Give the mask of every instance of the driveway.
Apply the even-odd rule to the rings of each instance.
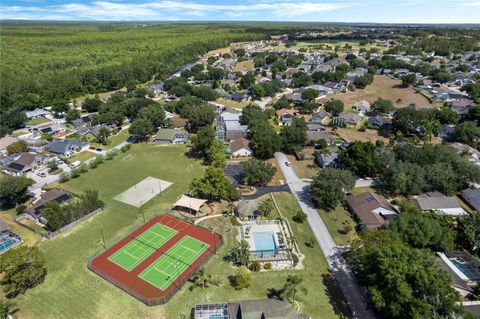
[[[307,214],[309,224],[333,274],[337,281],[339,286],[343,293],[352,313],[352,318],[364,319],[367,318],[376,318],[375,314],[370,310],[367,307],[364,291],[357,283],[348,265],[342,255],[340,248],[336,245],[325,224],[316,210],[311,200],[308,188],[309,184],[300,180],[292,167],[287,167],[284,163],[288,161],[287,157],[282,153],[276,153],[275,156],[292,193],[297,199],[303,212]]]
[[[290,192],[290,187],[286,184],[283,185],[267,186],[257,188],[256,193],[246,196],[242,196],[242,199],[250,200],[252,199],[256,199],[267,194],[277,192]]]

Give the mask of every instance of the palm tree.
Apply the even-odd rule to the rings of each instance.
[[[192,290],[196,288],[203,288],[201,289],[208,287],[209,284],[211,280],[211,275],[206,275],[204,270],[205,269],[201,268],[194,277],[191,278],[192,285],[191,290]]]
[[[295,275],[289,275],[286,281],[282,290],[284,295],[288,298],[291,298],[292,303],[295,303],[295,298],[298,292],[300,292],[307,293],[307,292],[306,288],[301,285],[303,282],[303,278],[300,277]]]
[[[274,208],[273,201],[270,199],[266,199],[268,200],[263,201],[259,204],[258,209],[262,216],[267,217],[267,218],[271,217],[271,212],[272,212]]]

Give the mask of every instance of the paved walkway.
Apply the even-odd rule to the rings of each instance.
[[[290,187],[286,184],[283,185],[267,186],[262,187],[258,187],[256,192],[254,194],[250,195],[242,196],[242,199],[250,200],[259,198],[260,197],[270,193],[279,192],[291,192]]]
[[[208,219],[220,217],[225,216],[222,214],[216,214],[214,215],[210,215],[202,217],[194,221],[194,223],[195,225],[203,221]]]
[[[365,319],[376,318],[375,314],[367,308],[365,301],[364,291],[357,283],[347,263],[341,254],[341,250],[337,246],[320,216],[314,206],[311,200],[308,188],[309,184],[300,180],[292,167],[287,167],[284,163],[288,161],[287,157],[282,153],[276,153],[275,156],[292,193],[297,199],[303,211],[308,217],[308,222],[323,253],[326,258],[327,262],[343,293],[352,313],[352,318]]]

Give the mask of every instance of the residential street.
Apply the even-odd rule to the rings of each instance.
[[[309,184],[300,180],[291,166],[289,167],[285,165],[288,160],[284,153],[276,153],[275,156],[286,180],[292,192],[297,199],[302,209],[308,216],[308,222],[333,273],[344,295],[353,315],[352,318],[364,319],[369,318],[375,318],[374,312],[366,309],[366,305],[361,287],[358,285],[341,253],[320,216],[314,207],[309,195],[308,190]]]

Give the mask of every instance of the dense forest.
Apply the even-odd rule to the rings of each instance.
[[[226,46],[230,42],[261,39],[266,37],[265,33],[251,32],[244,26],[229,25],[173,24],[146,25],[140,24],[109,24],[105,23],[89,24],[11,24],[4,22],[2,26],[0,53],[2,57],[0,64],[0,131],[1,135],[23,123],[24,119],[20,111],[34,108],[38,106],[52,106],[65,104],[68,100],[88,93],[94,93],[117,89],[130,84],[143,83],[154,78],[164,78],[182,65],[192,61],[209,50]]]

